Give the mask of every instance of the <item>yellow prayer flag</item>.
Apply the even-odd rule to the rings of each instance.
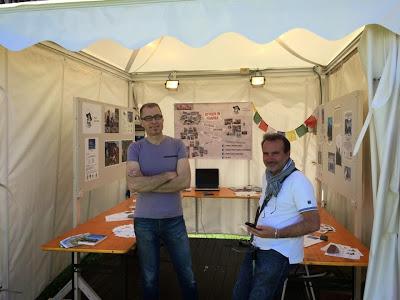
[[[297,136],[295,130],[293,130],[286,132],[285,135],[287,139],[291,142],[297,140]]]

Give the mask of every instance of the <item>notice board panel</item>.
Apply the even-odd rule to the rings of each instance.
[[[224,103],[179,103],[175,104],[174,109],[175,138],[181,139],[186,146],[189,158],[230,159],[244,159],[248,160],[252,159],[252,104],[249,102],[228,102]]]
[[[317,178],[327,185],[331,189],[341,194],[352,202],[355,207],[362,190],[362,147],[354,157],[353,152],[354,146],[363,124],[363,98],[361,98],[366,96],[360,91],[356,91],[331,101],[319,107],[317,129],[318,152],[317,171]]]
[[[75,124],[74,145],[74,161],[75,165],[74,178],[75,191],[88,191],[113,181],[124,177],[126,171],[127,149],[132,142],[134,137],[134,131],[135,115],[133,109],[99,102],[83,98],[74,98],[74,105]]]

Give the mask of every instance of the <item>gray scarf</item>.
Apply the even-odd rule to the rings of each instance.
[[[289,159],[284,168],[278,174],[274,175],[272,175],[267,169],[266,172],[267,187],[266,188],[264,202],[267,201],[267,202],[274,196],[276,197],[279,193],[281,189],[284,179],[288,176],[296,169],[295,164],[293,160],[289,158]]]
[[[279,173],[274,176],[270,172],[266,170],[266,175],[267,185],[265,193],[265,197],[262,205],[257,210],[254,223],[256,224],[258,223],[258,219],[261,213],[271,198],[274,196],[276,197],[279,193],[281,188],[284,181],[290,174],[296,170],[295,164],[293,160],[289,158],[289,159],[284,168]],[[250,243],[252,243],[254,238],[253,233],[250,238]]]

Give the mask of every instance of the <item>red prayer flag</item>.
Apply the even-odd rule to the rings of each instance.
[[[262,119],[260,123],[259,123],[258,127],[265,132],[266,132],[268,128],[268,124],[266,124]]]
[[[307,127],[314,128],[316,126],[317,122],[317,120],[314,115],[311,115],[304,123]]]

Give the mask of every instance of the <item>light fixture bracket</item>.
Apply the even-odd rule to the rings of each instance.
[[[168,75],[168,78],[165,83],[165,88],[169,90],[176,91],[178,88],[179,84],[179,80],[176,79],[176,71],[172,72]]]
[[[257,71],[254,72],[254,75],[251,76],[250,81],[251,85],[254,87],[261,87],[265,85],[265,76],[263,76],[262,72],[257,70]]]

